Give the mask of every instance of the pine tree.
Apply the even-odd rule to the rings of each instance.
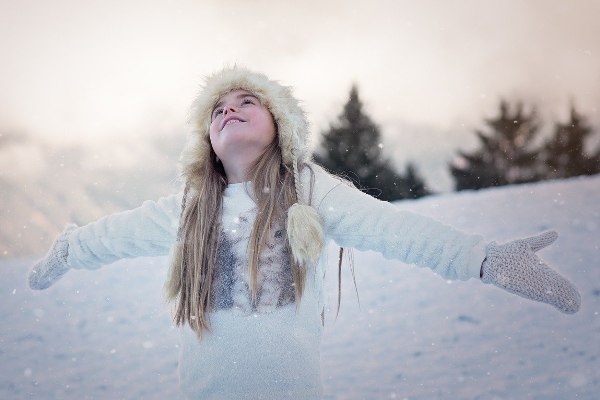
[[[416,167],[411,161],[407,164],[405,177],[406,185],[409,191],[407,198],[413,198],[413,199],[426,196],[432,193],[426,188],[424,181],[420,176],[417,171]]]
[[[504,101],[500,101],[500,114],[496,117],[485,121],[489,132],[475,131],[480,141],[480,148],[470,154],[459,150],[459,156],[449,165],[450,171],[455,181],[455,190],[476,189],[535,181],[541,178],[539,171],[539,163],[536,157],[538,150],[531,148],[532,142],[538,132],[534,111],[525,114],[522,104],[518,104],[512,113],[509,109],[509,105]]]
[[[353,85],[350,91],[349,98],[336,124],[331,124],[329,130],[323,133],[320,153],[314,153],[314,160],[333,173],[341,175],[353,180],[356,185],[368,194],[383,200],[390,201],[399,199],[419,197],[430,193],[425,188],[425,184],[416,173],[414,166],[410,166],[411,178],[410,184],[402,175],[395,171],[390,161],[383,155],[380,129],[365,112],[359,96],[357,87]]]
[[[585,141],[593,132],[592,128],[587,124],[585,119],[581,114],[576,111],[575,107],[571,107],[570,115],[570,119],[566,124],[555,123],[554,135],[544,144],[544,160],[548,170],[547,173],[548,178],[564,178],[581,175],[592,175],[600,172],[600,151],[594,155],[587,155],[585,151]]]

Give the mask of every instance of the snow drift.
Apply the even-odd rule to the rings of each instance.
[[[539,255],[576,284],[582,295],[582,309],[576,315],[564,315],[547,305],[531,302],[477,281],[449,282],[424,269],[388,260],[373,252],[353,252],[360,306],[348,267],[343,269],[342,302],[339,318],[335,319],[337,295],[336,248],[331,244],[327,279],[327,310],[322,350],[323,379],[326,399],[364,399],[495,398],[592,399],[600,389],[600,176],[596,176],[470,192],[453,193],[397,203],[401,207],[429,215],[458,228],[501,242],[551,229],[559,231],[559,239]],[[31,292],[26,285],[26,274],[36,257],[0,263],[0,297],[3,322],[0,327],[0,399],[82,399],[93,398],[152,399],[181,398],[177,380],[177,335],[161,293],[167,267],[166,258],[125,259],[96,271],[72,271],[54,287],[42,292]]]

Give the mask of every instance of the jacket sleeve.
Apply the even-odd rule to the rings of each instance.
[[[94,222],[78,228],[69,235],[67,263],[73,268],[95,269],[122,258],[129,258],[141,256],[158,256],[168,254],[176,239],[183,192],[161,198],[157,201],[145,201],[140,207],[130,210],[109,215]]]
[[[481,236],[467,234],[428,217],[400,209],[393,204],[375,199],[336,177],[331,175],[318,166],[313,166],[314,174],[314,183],[312,195],[312,205],[317,209],[322,220],[326,237],[343,247],[352,247],[362,251],[369,250],[380,252],[384,257],[396,259],[406,263],[429,267],[444,278],[466,280],[473,277],[479,278],[481,265],[485,257],[485,245]]]

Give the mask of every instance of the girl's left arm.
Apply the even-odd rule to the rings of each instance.
[[[429,267],[444,278],[466,280],[473,277],[479,277],[482,263],[485,257],[485,245],[481,236],[468,234],[432,219],[406,210],[402,210],[390,203],[378,200],[370,196],[329,174],[319,167],[314,166],[314,183],[312,200],[322,219],[325,235],[343,247],[351,247],[361,250],[372,250],[382,253],[384,257],[397,259],[407,263]]]
[[[379,201],[330,175],[315,165],[315,181],[312,200],[322,219],[325,234],[341,246],[349,246],[361,250],[372,250],[380,252],[387,258],[394,258],[404,262],[429,267],[444,278],[466,280],[470,278],[479,278],[485,283],[489,283],[519,296],[552,305],[562,312],[571,314],[579,311],[581,298],[577,288],[569,281],[551,268],[537,256],[536,252],[554,241],[557,236],[556,232],[547,232],[530,238],[518,239],[502,245],[484,242],[482,236],[465,233],[430,218],[400,209],[390,203]]]

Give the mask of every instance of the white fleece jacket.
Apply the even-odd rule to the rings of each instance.
[[[308,270],[304,294],[296,308],[291,270],[283,242],[284,232],[277,228],[260,260],[259,291],[255,302],[250,301],[246,256],[246,248],[256,211],[254,202],[243,184],[228,185],[224,193],[221,235],[210,317],[211,331],[199,342],[189,326],[181,328],[181,339],[179,373],[181,387],[186,397],[196,399],[316,399],[321,396],[320,355],[323,265],[319,263]],[[485,256],[485,246],[480,236],[466,234],[426,217],[402,210],[389,203],[379,201],[346,184],[317,166],[312,166],[315,173],[311,204],[319,211],[326,238],[344,247],[378,251],[386,257],[430,268],[445,278],[466,280],[478,276]],[[140,208],[111,215],[76,230],[69,236],[68,263],[74,268],[96,268],[124,257],[167,255],[175,242],[182,194],[178,193],[155,201],[145,201]],[[302,175],[302,183],[305,187],[311,183],[307,170]]]

